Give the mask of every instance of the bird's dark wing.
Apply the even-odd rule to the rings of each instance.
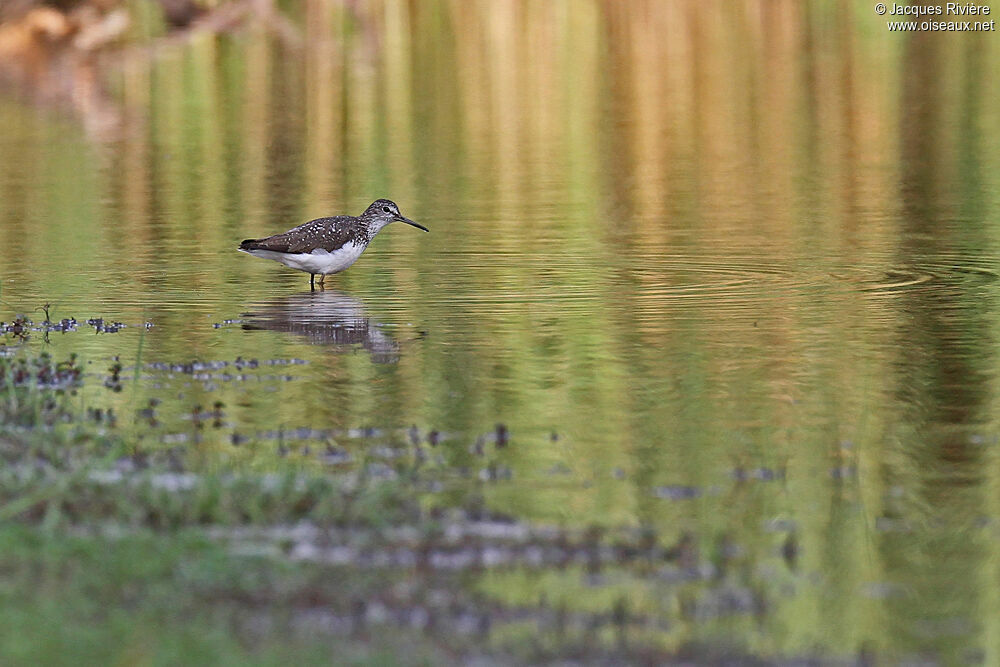
[[[262,239],[246,239],[240,245],[240,250],[266,250],[285,253],[300,253],[309,252],[316,247],[331,251],[336,250],[346,243],[354,240],[358,234],[358,227],[355,219],[348,216],[338,216],[331,218],[323,218],[312,220],[286,232]]]

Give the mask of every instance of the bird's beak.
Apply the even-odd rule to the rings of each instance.
[[[399,215],[395,220],[408,224],[429,233],[429,230],[425,227],[416,222],[401,215]]]

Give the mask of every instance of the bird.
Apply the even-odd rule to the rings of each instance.
[[[376,199],[359,217],[344,215],[314,219],[283,233],[260,239],[247,239],[242,241],[238,250],[260,258],[275,260],[291,268],[310,273],[310,287],[315,290],[315,275],[320,275],[319,283],[322,287],[326,276],[343,271],[352,265],[361,255],[378,232],[390,223],[403,222],[427,232],[427,228],[401,214],[397,204],[387,199]]]

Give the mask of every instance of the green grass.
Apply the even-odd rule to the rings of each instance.
[[[682,646],[672,633],[682,622],[654,631],[650,622],[683,588],[688,599],[714,600],[731,584],[748,591],[755,581],[686,581],[677,563],[697,559],[697,548],[679,549],[676,534],[664,538],[652,530],[574,529],[531,539],[532,547],[551,556],[547,592],[543,573],[523,560],[489,570],[484,553],[506,549],[505,537],[447,537],[448,528],[504,527],[484,501],[486,482],[473,470],[428,458],[419,465],[413,449],[379,459],[374,447],[357,449],[351,465],[303,466],[293,448],[269,460],[266,474],[225,465],[199,465],[198,445],[166,448],[154,439],[143,440],[120,414],[117,427],[80,404],[73,382],[56,388],[36,381],[66,367],[43,355],[31,357],[23,349],[16,360],[0,358],[0,665],[196,665],[453,664],[484,657],[517,663],[575,660],[598,662],[663,662]],[[601,588],[590,584],[582,561],[613,546],[622,553],[618,563],[600,566],[610,578]],[[330,548],[351,554],[346,562],[294,556]],[[563,611],[572,618],[567,629],[554,630]],[[466,564],[455,569],[445,563],[457,554]],[[673,579],[657,575],[663,568],[674,570]]]
[[[38,388],[38,377],[51,375],[59,365],[45,354],[0,360],[0,574],[0,662],[5,665],[120,664],[136,665],[437,664],[447,661],[428,640],[393,631],[375,643],[333,634],[303,632],[295,615],[316,607],[342,611],[350,601],[378,594],[394,577],[360,575],[347,569],[292,562],[280,555],[244,557],[209,532],[227,527],[288,525],[303,520],[319,525],[383,526],[412,519],[418,510],[402,486],[388,487],[355,479],[303,473],[292,464],[272,475],[194,474],[191,488],[167,489],[162,482],[177,478],[166,452],[137,453],[125,430],[105,429],[76,408],[72,389]]]
[[[283,565],[270,559],[235,557],[194,529],[162,534],[147,531],[114,539],[41,531],[34,527],[14,524],[0,527],[0,654],[5,665],[120,664],[161,665],[330,664],[433,663],[440,659],[429,646],[406,645],[398,636],[378,648],[343,638],[299,636],[287,621],[298,598],[363,588],[357,577],[336,576],[313,567]]]

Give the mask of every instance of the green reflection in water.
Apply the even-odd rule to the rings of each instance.
[[[998,194],[997,46],[989,39],[922,35],[888,40],[865,7],[690,5],[686,3],[374,3],[352,16],[340,4],[304,2],[299,46],[255,26],[228,36],[203,35],[124,62],[107,74],[117,131],[89,140],[72,118],[0,99],[0,251],[5,309],[9,314],[52,302],[55,316],[102,317],[132,325],[118,334],[54,334],[55,353],[76,351],[93,363],[84,399],[127,415],[156,398],[162,425],[134,427],[143,444],[192,446],[207,469],[270,469],[278,456],[275,438],[234,449],[233,433],[376,427],[400,437],[411,424],[443,434],[437,450],[448,467],[509,468],[511,478],[481,485],[487,508],[528,521],[577,528],[653,527],[668,535],[693,534],[697,553],[717,568],[711,586],[610,569],[597,582],[576,564],[560,571],[493,571],[471,577],[470,587],[508,605],[562,604],[575,611],[607,611],[625,599],[630,612],[666,622],[642,630],[643,638],[668,648],[725,641],[763,655],[851,655],[869,649],[894,657],[997,658],[994,525],[996,225]],[[307,277],[235,253],[239,239],[268,235],[318,215],[359,212],[377,196],[389,196],[432,234],[390,228],[328,293],[306,294]],[[224,371],[144,370],[141,384],[111,395],[101,384],[114,354],[130,364],[146,321],[146,362],[228,361]],[[226,406],[224,427],[198,429],[186,416],[219,400]],[[306,361],[255,369],[240,380],[237,359]],[[734,585],[731,606],[707,593],[729,577]],[[510,428],[511,443],[501,450],[489,439],[499,422]]]

